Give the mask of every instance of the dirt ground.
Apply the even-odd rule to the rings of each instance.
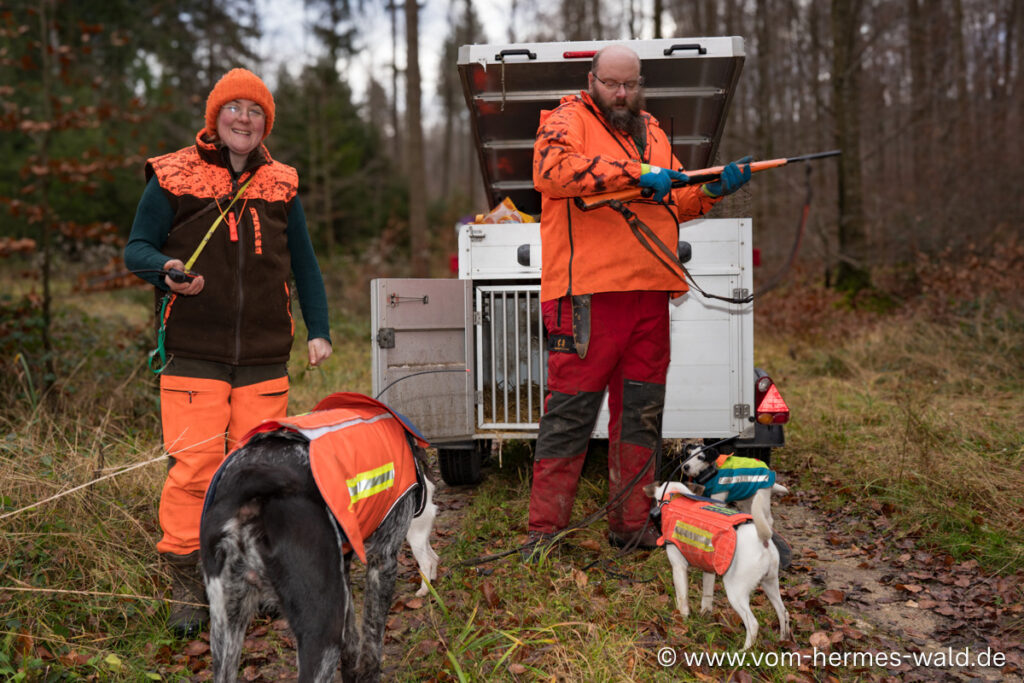
[[[1022,644],[1018,638],[1006,634],[1005,623],[1021,623],[1020,603],[1007,605],[1003,613],[996,614],[999,592],[1019,595],[1010,580],[981,576],[974,562],[949,563],[950,558],[914,550],[910,541],[899,542],[888,548],[886,539],[895,538],[883,517],[867,522],[878,529],[878,534],[851,533],[851,520],[822,512],[816,505],[818,495],[797,493],[776,500],[774,511],[776,528],[789,540],[795,550],[790,576],[805,576],[830,611],[851,622],[870,639],[903,656],[906,663],[898,669],[899,680],[944,681],[1022,681]],[[931,654],[933,663],[942,655],[953,660],[953,665],[925,666],[911,664],[914,654]],[[1000,667],[977,665],[979,653],[1005,654],[1008,665]],[[971,665],[957,665],[970,655]]]

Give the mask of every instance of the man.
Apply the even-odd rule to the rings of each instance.
[[[549,341],[548,394],[538,436],[529,515],[530,540],[535,541],[567,527],[585,455],[606,387],[609,395],[609,498],[616,502],[608,512],[610,544],[654,547],[659,531],[652,527],[644,531],[649,505],[642,486],[653,480],[655,453],[660,443],[670,338],[668,301],[671,294],[685,293],[687,285],[634,237],[623,215],[608,206],[585,213],[572,202],[575,197],[640,187],[651,190],[651,198],[629,203],[629,207],[673,252],[678,241],[678,224],[704,215],[720,197],[735,191],[750,178],[749,165],[729,164],[718,182],[672,190],[672,181],[686,181],[666,134],[644,109],[639,55],[624,45],[610,45],[596,53],[588,77],[589,91],[566,97],[555,110],[542,112],[534,153],[534,184],[542,196],[542,310]]]

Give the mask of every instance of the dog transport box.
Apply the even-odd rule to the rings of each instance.
[[[450,279],[376,279],[371,283],[373,394],[406,416],[437,447],[442,477],[451,485],[477,482],[482,456],[500,439],[535,439],[545,395],[546,352],[539,297],[541,260],[539,226],[540,198],[532,183],[532,151],[541,109],[555,109],[561,98],[585,88],[593,53],[608,41],[502,45],[465,45],[459,49],[458,64],[490,208],[497,208],[508,197],[518,210],[537,218],[528,223],[458,224],[458,277]],[[671,355],[662,435],[666,438],[736,439],[737,447],[765,446],[754,421],[753,307],[710,300],[692,291],[671,304]],[[740,37],[641,40],[627,43],[641,55],[647,108],[666,130],[685,169],[713,166],[729,107],[744,59],[744,44]],[[681,225],[680,238],[693,252],[688,268],[702,289],[721,296],[741,297],[753,289],[750,219],[701,219]],[[593,436],[607,438],[606,402]]]

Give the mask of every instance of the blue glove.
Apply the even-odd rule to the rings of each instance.
[[[747,156],[737,161],[731,162],[723,168],[718,180],[704,184],[703,189],[706,194],[713,198],[731,194],[748,182],[751,176],[750,162],[753,157]]]
[[[673,182],[688,183],[688,177],[681,172],[641,163],[641,175],[639,179],[639,187],[653,190],[652,198],[659,202],[671,191]]]

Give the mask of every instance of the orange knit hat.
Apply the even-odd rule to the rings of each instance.
[[[266,116],[263,140],[270,134],[274,122],[275,108],[273,96],[260,78],[248,70],[241,68],[236,68],[227,72],[216,84],[209,94],[206,105],[206,131],[211,134],[217,133],[217,118],[222,107],[231,100],[242,99],[252,100],[262,108]]]

